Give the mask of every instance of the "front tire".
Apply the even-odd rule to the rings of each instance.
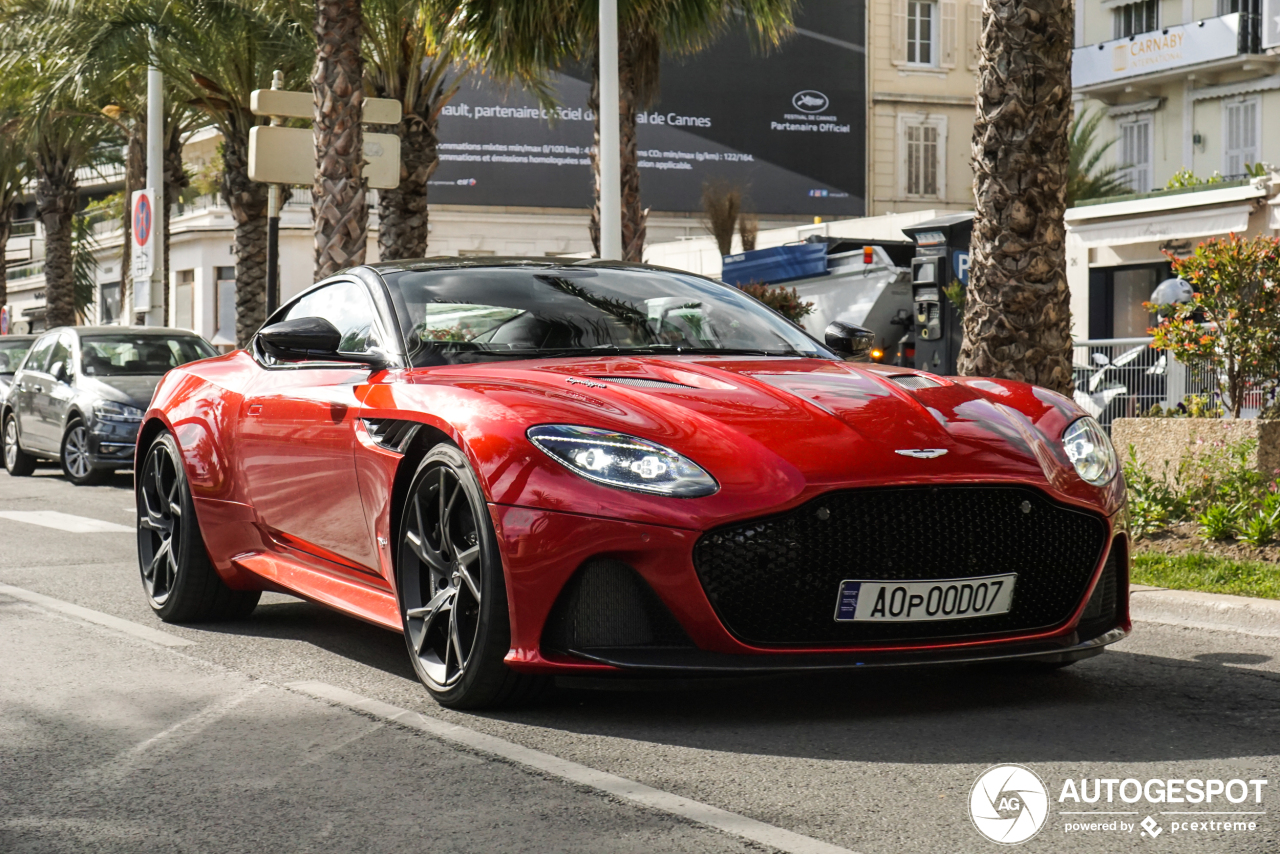
[[[3,448],[4,466],[9,475],[17,477],[25,477],[33,474],[36,462],[36,458],[22,450],[19,443],[17,418],[15,414],[11,412],[5,416],[3,427]]]
[[[150,446],[135,483],[138,519],[138,553],[142,582],[149,603],[161,620],[172,623],[195,622],[241,618],[252,612],[260,599],[261,591],[242,591],[229,589],[210,561],[195,513],[192,497],[175,440],[168,432],[159,435]]]
[[[456,709],[474,709],[516,704],[534,698],[548,683],[547,678],[514,672],[503,662],[510,645],[510,624],[503,571],[495,533],[482,490],[464,455],[454,446],[442,443],[430,451],[420,464],[409,489],[402,516],[398,548],[397,581],[404,632],[414,670],[429,692],[443,706]]]
[[[90,458],[88,430],[83,421],[77,418],[70,422],[63,438],[60,458],[64,476],[76,486],[99,484],[106,480],[111,472],[93,466]]]

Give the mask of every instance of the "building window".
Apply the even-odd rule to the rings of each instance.
[[[1246,174],[1246,167],[1258,161],[1259,157],[1259,122],[1260,114],[1258,97],[1223,103],[1224,123],[1224,167],[1223,172],[1225,176],[1241,176]]]
[[[102,283],[100,287],[99,319],[102,324],[112,324],[120,321],[121,307],[121,282]]]
[[[236,283],[234,266],[220,266],[215,268],[214,310],[215,324],[213,343],[236,345]]]
[[[929,0],[908,0],[907,5],[906,32],[906,61],[913,64],[936,65],[937,4]]]
[[[901,189],[905,197],[938,198],[945,194],[945,154],[946,132],[945,117],[937,116],[908,115],[899,117],[899,148],[902,166]]]
[[[1158,29],[1158,0],[1142,0],[1142,2],[1131,3],[1113,8],[1113,37],[1119,39],[1153,31]]]
[[[1121,124],[1121,173],[1133,192],[1144,193],[1152,190],[1152,120],[1149,115]]]
[[[176,272],[176,281],[173,308],[173,323],[176,328],[194,330],[194,270],[181,270]]]

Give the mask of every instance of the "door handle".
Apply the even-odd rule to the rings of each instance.
[[[261,415],[263,407],[262,404],[251,404],[249,407],[248,413],[250,416]]]

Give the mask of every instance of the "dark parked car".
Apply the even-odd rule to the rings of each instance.
[[[36,335],[5,335],[0,337],[0,408],[4,403],[18,367],[36,339]]]
[[[30,475],[38,458],[59,460],[68,479],[79,486],[97,482],[114,469],[131,467],[138,428],[158,382],[171,368],[218,354],[205,340],[192,333],[176,329],[114,326],[62,328],[43,333],[35,342],[15,376],[2,409],[4,464],[10,476]]]

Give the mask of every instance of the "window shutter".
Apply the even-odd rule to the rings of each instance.
[[[966,55],[966,63],[969,69],[977,69],[980,56],[980,46],[982,35],[982,16],[983,12],[982,3],[977,0],[971,0],[967,6],[967,31],[965,35]]]
[[[957,63],[957,3],[953,0],[942,0],[939,4],[941,16],[939,66],[946,68],[955,68]]]
[[[891,41],[891,61],[895,64],[906,64],[906,38],[907,0],[892,0]]]

